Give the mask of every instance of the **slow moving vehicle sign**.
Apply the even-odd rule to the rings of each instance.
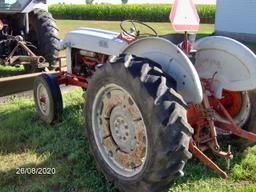
[[[199,30],[200,20],[194,2],[193,4],[193,0],[175,0],[172,10],[170,14],[170,20],[175,31],[181,31],[194,32]]]

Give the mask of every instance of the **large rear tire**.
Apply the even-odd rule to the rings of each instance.
[[[249,116],[247,120],[243,126],[242,128],[246,130],[251,132],[256,133],[256,90],[251,91],[247,92],[250,104],[250,112]],[[254,142],[241,138],[237,137],[233,137],[232,139],[233,143],[237,146],[237,148],[241,150],[245,150],[247,148],[256,144],[256,142]]]
[[[59,55],[58,45],[59,41],[58,33],[59,31],[55,21],[50,13],[46,12],[45,10],[39,9],[35,9],[29,14],[30,24],[30,28],[29,41],[30,41],[39,49],[37,50],[33,50],[45,58],[47,62],[49,62],[50,66],[54,66],[56,63],[56,59]]]
[[[123,55],[110,61],[97,71],[89,82],[89,86],[86,92],[85,116],[87,125],[86,129],[91,151],[96,161],[98,169],[102,171],[108,179],[114,183],[120,190],[128,192],[141,191],[139,192],[158,191],[167,191],[177,177],[184,176],[182,171],[187,160],[192,156],[188,150],[189,142],[192,136],[193,130],[187,122],[186,111],[186,105],[181,96],[175,92],[176,82],[171,77],[166,78],[159,65],[150,60],[129,55]]]

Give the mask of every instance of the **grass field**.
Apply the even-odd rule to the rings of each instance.
[[[60,37],[63,38],[66,32],[70,31],[75,28],[80,27],[85,27],[103,29],[112,31],[119,32],[121,31],[119,26],[120,22],[116,21],[93,21],[73,20],[57,20],[57,25],[59,26],[60,30]],[[148,24],[155,29],[161,35],[167,34],[170,33],[174,33],[174,32],[170,23],[159,23],[149,22],[151,23],[146,23]],[[210,34],[212,33],[214,29],[214,25],[210,24],[201,24],[199,34]]]
[[[86,192],[116,192],[117,190],[109,183],[105,179],[102,174],[97,171],[93,159],[90,154],[84,129],[83,110],[84,101],[81,90],[76,90],[64,95],[64,113],[61,121],[53,126],[50,126],[40,121],[36,113],[35,113],[33,100],[29,99],[12,97],[5,103],[0,103],[0,192],[7,192],[11,191],[24,192],[32,192],[36,191],[41,192],[60,191],[67,192],[71,191]],[[195,158],[189,161],[185,169],[185,176],[176,182],[170,192],[256,192],[256,146],[242,153],[237,153],[233,147],[235,157],[231,164],[231,168],[229,172],[230,178],[227,180],[222,180],[214,173],[203,165]],[[118,22],[113,22],[71,21],[57,21],[62,31],[61,36],[64,37],[64,31],[68,31],[79,26],[103,28],[118,31]],[[56,173],[52,175],[16,175],[17,168],[25,168],[56,168]],[[213,156],[210,156],[225,169],[226,165],[226,160]],[[199,33],[206,34],[212,32],[213,25],[205,25],[203,30]],[[169,31],[170,27],[166,30],[162,25],[169,26],[167,23],[161,24],[158,28],[161,33],[165,33]],[[10,68],[9,72],[14,70]]]
[[[76,90],[71,93],[65,94],[64,99],[65,107],[63,116],[61,122],[53,126],[50,126],[40,121],[34,110],[33,100],[13,98],[8,102],[0,105],[0,150],[0,191],[69,191],[100,192],[113,192],[117,191],[112,185],[108,183],[100,173],[96,171],[95,164],[89,153],[88,144],[84,132],[83,107],[84,101],[82,97],[82,91]],[[234,191],[241,192],[256,191],[256,148],[252,148],[242,154],[235,152],[235,157],[230,172],[230,179],[226,180],[222,180],[214,173],[200,163],[196,158],[189,161],[185,169],[185,177],[177,181],[174,187],[169,191],[178,192],[222,192]],[[42,168],[56,168],[56,175],[16,175],[17,167]],[[226,165],[225,160],[212,156],[224,169]]]

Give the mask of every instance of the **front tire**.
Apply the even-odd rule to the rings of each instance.
[[[47,74],[42,74],[35,79],[33,88],[35,105],[36,105],[36,110],[40,117],[40,119],[49,124],[52,124],[57,121],[60,117],[63,111],[63,103],[60,88],[54,76]]]
[[[150,60],[133,56],[123,55],[105,64],[102,68],[97,70],[90,82],[86,94],[85,116],[87,124],[86,129],[92,153],[96,161],[97,166],[106,176],[111,181],[120,189],[127,192],[134,191],[167,191],[170,186],[176,178],[183,175],[183,168],[187,160],[192,156],[188,149],[189,143],[193,130],[187,122],[186,111],[186,105],[182,98],[175,91],[176,84],[174,80],[166,77],[159,65]]]

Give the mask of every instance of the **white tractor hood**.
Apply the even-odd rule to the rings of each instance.
[[[118,55],[123,52],[124,49],[128,46],[127,42],[123,40],[118,38],[119,33],[112,32],[110,31],[97,29],[87,28],[78,28],[66,34],[65,38],[60,44],[60,48],[63,49],[70,47],[84,50],[88,50],[94,52],[101,53],[107,55]]]

